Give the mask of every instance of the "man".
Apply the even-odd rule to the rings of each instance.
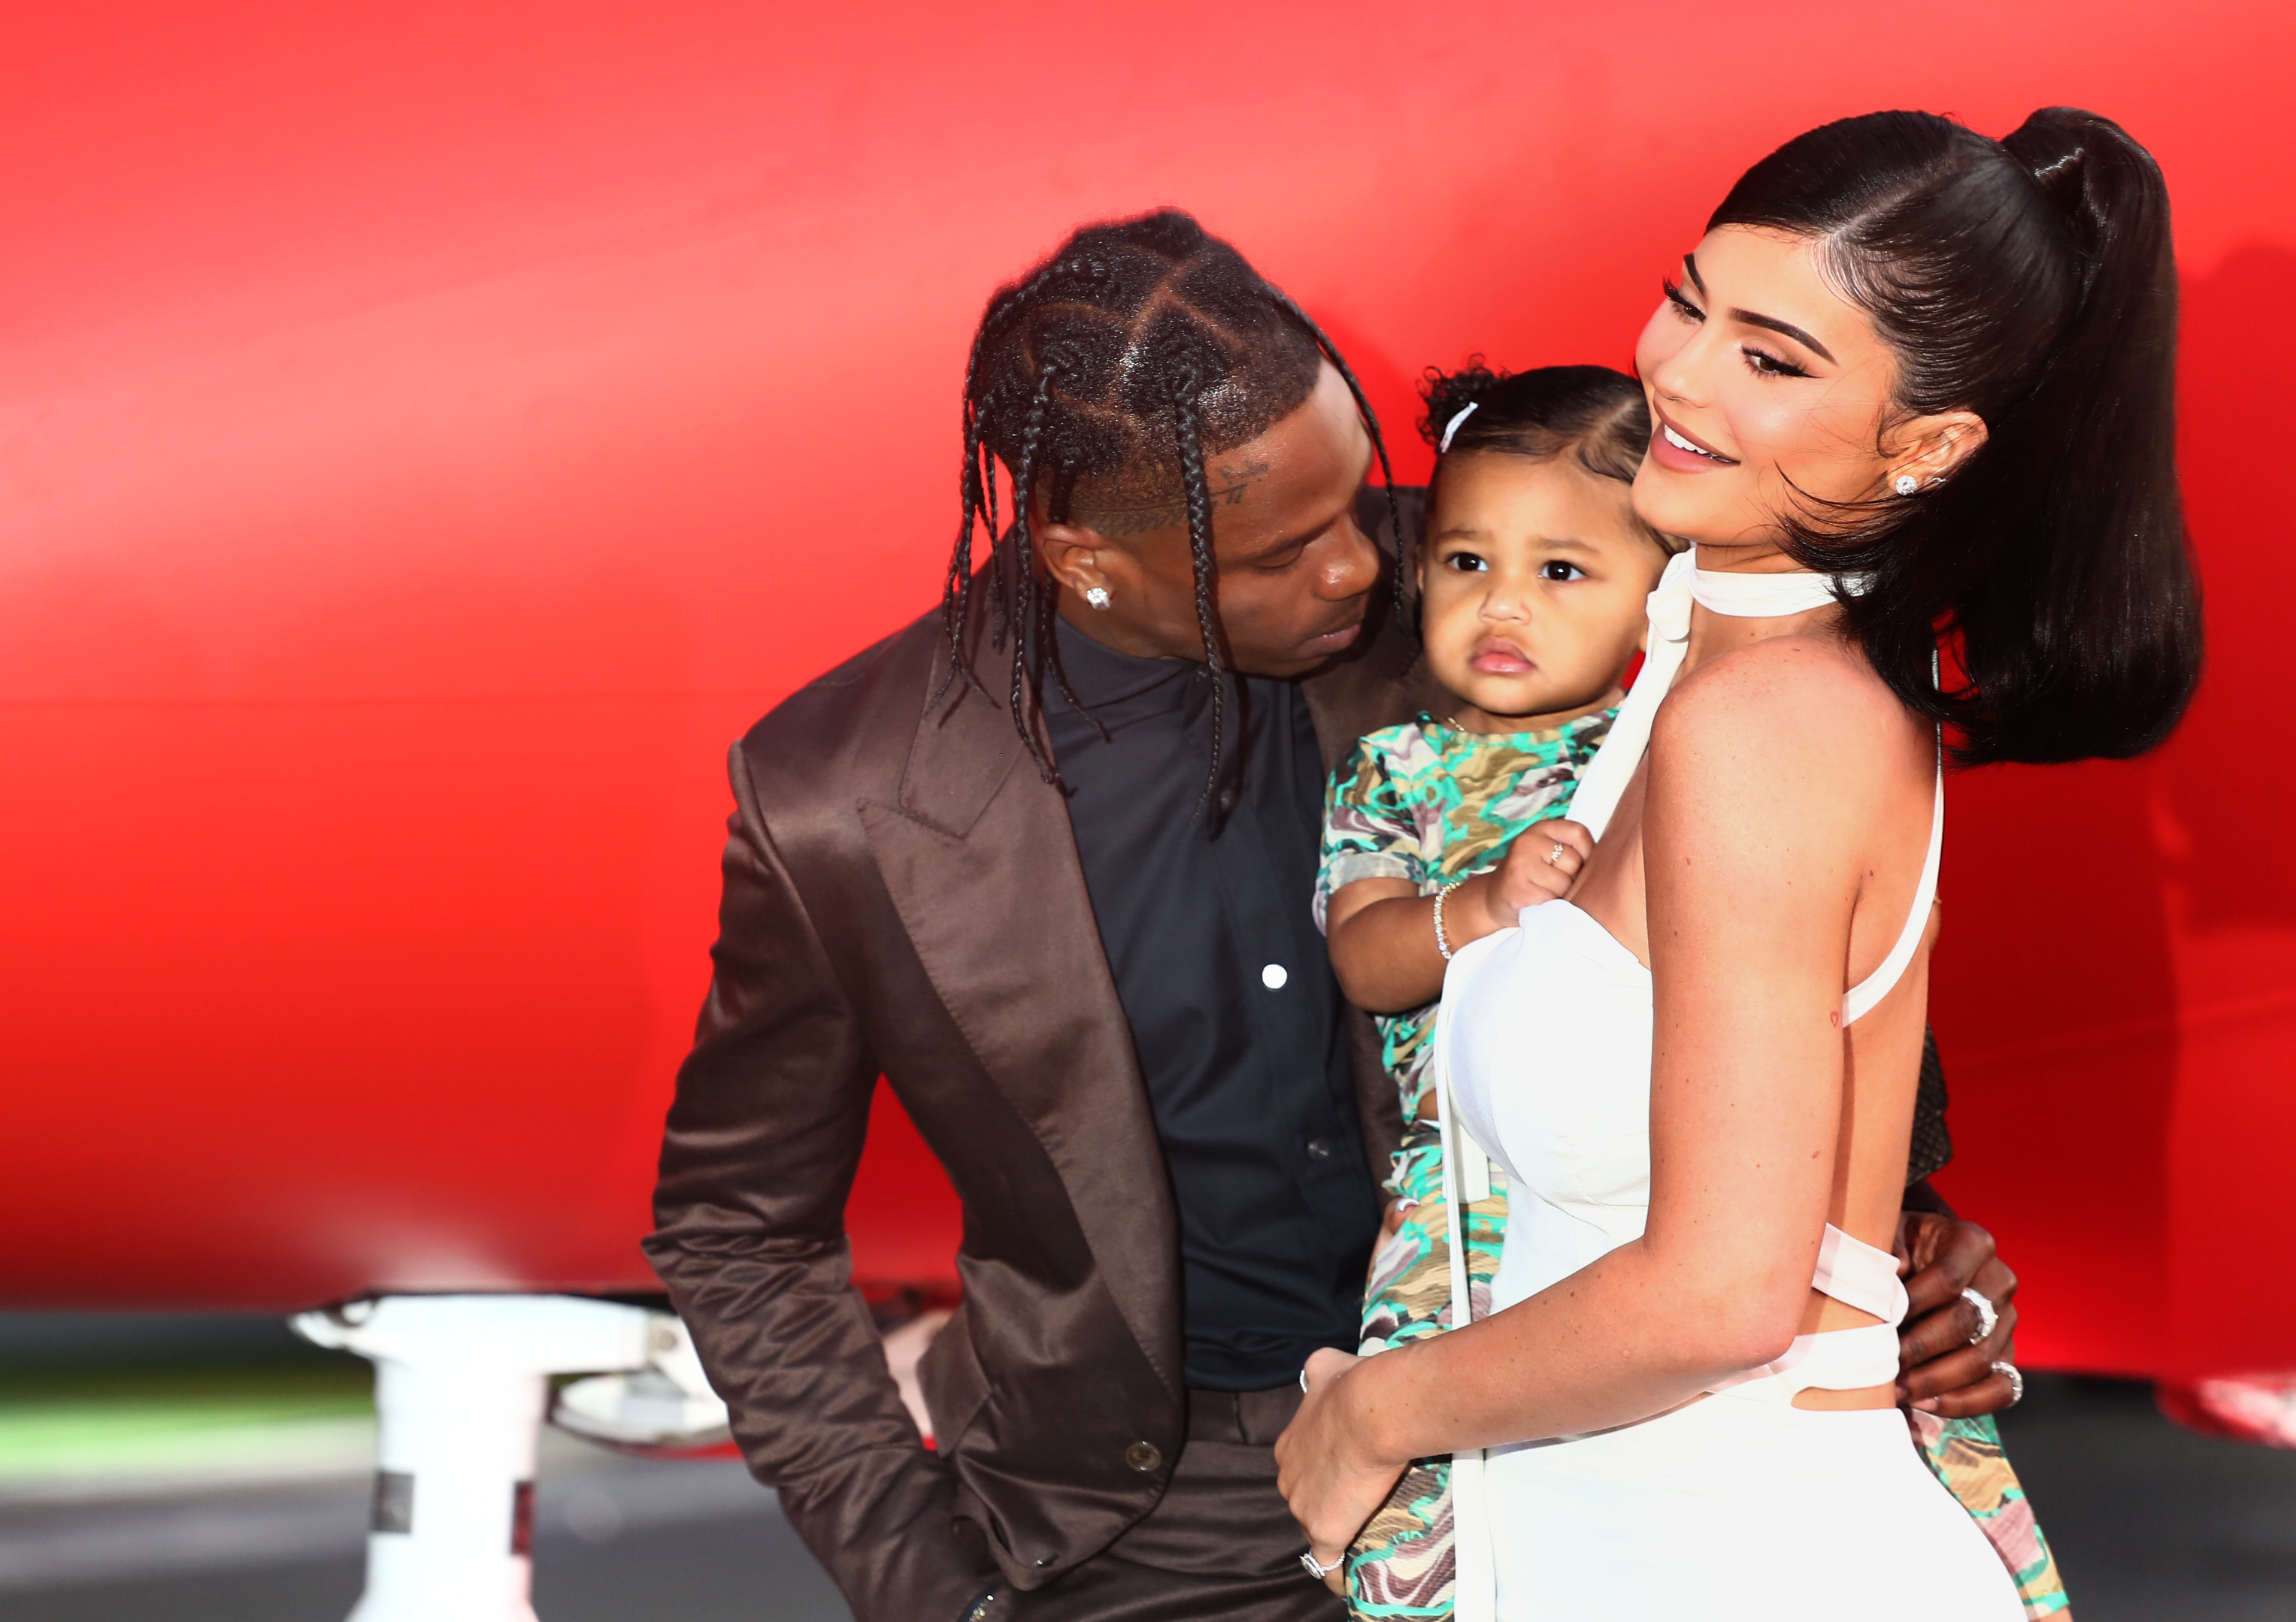
[[[966,518],[946,606],[790,698],[737,745],[717,975],[668,1125],[651,1255],[728,1405],[749,1462],[866,1622],[949,1618],[1330,1618],[1345,1613],[1296,1563],[1304,1541],[1276,1493],[1271,1446],[1298,1402],[1297,1371],[1318,1346],[1352,1347],[1397,1104],[1362,1020],[1345,1016],[1309,913],[1323,772],[1357,735],[1413,716],[1432,695],[1382,583],[1408,528],[1395,498],[1364,491],[1377,430],[1343,364],[1302,313],[1184,215],[1090,228],[990,302],[967,373]],[[881,1070],[947,1169],[965,1208],[964,1303],[920,1369],[939,1451],[921,1447],[848,1275],[841,1215]],[[1968,1340],[1976,1310],[1952,1298],[1972,1278],[1997,1303],[2014,1291],[1981,1232],[1934,1217],[1920,1238],[1944,1258],[1917,1286],[1917,1306],[1953,1303],[1914,1327],[1937,1350]],[[1972,1408],[2000,1404],[1986,1364],[2007,1354],[2007,1307],[1994,1337],[1907,1377]],[[989,453],[1012,473],[1013,527],[977,575],[969,554],[975,516],[995,520]]]

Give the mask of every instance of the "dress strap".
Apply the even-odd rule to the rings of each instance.
[[[1833,1298],[1894,1325],[1903,1321],[1908,1300],[1894,1255],[1862,1241],[1828,1223],[1824,1231],[1813,1287]]]
[[[1875,1007],[1897,984],[1920,946],[1937,889],[1941,860],[1944,811],[1944,787],[1940,756],[1934,795],[1932,825],[1926,857],[1909,915],[1889,954],[1872,974],[1845,993],[1842,1004],[1842,1022],[1845,1029]]]

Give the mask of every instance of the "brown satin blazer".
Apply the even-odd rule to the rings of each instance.
[[[668,1122],[649,1256],[689,1326],[753,1472],[778,1488],[787,1517],[840,1584],[861,1622],[954,1619],[981,1590],[1040,1587],[1107,1544],[1152,1506],[1181,1445],[1185,1419],[1176,1215],[1130,1034],[1101,945],[1062,795],[1041,781],[1004,705],[973,694],[928,702],[946,672],[947,650],[935,612],[806,687],[772,711],[731,752],[734,797],[713,983]],[[881,1071],[948,1173],[964,1206],[963,1305],[920,1371],[939,1445],[927,1452],[899,1400],[863,1299],[850,1287],[842,1217]],[[1363,733],[1410,719],[1439,698],[1411,646],[1376,605],[1365,646],[1304,684],[1327,766]],[[1396,1095],[1359,1014],[1356,1064],[1371,1176],[1382,1176],[1399,1127]],[[1391,549],[1384,497],[1366,492],[1364,526]],[[1419,492],[1408,491],[1405,523],[1415,529]]]

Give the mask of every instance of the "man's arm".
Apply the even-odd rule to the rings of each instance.
[[[860,1622],[906,1622],[960,1616],[996,1577],[992,1565],[959,1544],[952,1519],[954,1487],[945,1465],[925,1448],[901,1401],[863,1298],[851,1287],[842,1211],[861,1152],[878,1069],[760,815],[743,750],[737,746],[730,766],[737,808],[730,822],[713,982],[668,1118],[654,1205],[658,1228],[644,1247],[689,1328],[753,1474],[779,1489],[783,1512],[840,1585]]]
[[[1925,1032],[1907,1187],[1905,1192],[1897,1248],[1907,1264],[1908,1313],[1900,1329],[1901,1369],[1898,1397],[1950,1420],[1996,1412],[2011,1405],[2015,1388],[1992,1364],[2013,1362],[2017,1279],[1997,1257],[1990,1234],[1974,1224],[1962,1222],[1928,1178],[1952,1158],[1952,1141],[1944,1118],[1949,1096],[1933,1030]],[[1974,1339],[1984,1326],[1983,1315],[1963,1290],[1974,1290],[1997,1314],[1990,1333]]]

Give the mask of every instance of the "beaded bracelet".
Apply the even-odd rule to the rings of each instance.
[[[1433,913],[1433,923],[1436,943],[1440,956],[1447,963],[1454,955],[1454,951],[1447,940],[1444,922],[1444,906],[1449,894],[1466,881],[1461,877],[1441,886],[1436,894]]]

